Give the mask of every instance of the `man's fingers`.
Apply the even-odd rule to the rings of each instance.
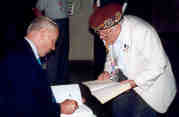
[[[78,103],[76,101],[72,101],[72,106],[73,110],[76,110],[78,107]]]

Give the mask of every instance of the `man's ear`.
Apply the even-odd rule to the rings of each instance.
[[[115,30],[120,32],[121,30],[121,24],[117,24],[115,28]]]
[[[115,25],[115,27],[114,32],[119,35],[121,31],[121,26],[122,25],[119,24]]]
[[[122,25],[118,24],[115,26],[119,29],[122,27],[120,26]]]
[[[44,39],[46,37],[47,29],[45,28],[43,28],[39,30],[39,32],[41,39]]]

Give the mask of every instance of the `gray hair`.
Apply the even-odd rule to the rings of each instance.
[[[43,28],[48,28],[57,29],[58,31],[58,26],[54,21],[47,17],[43,16],[38,16],[40,17],[35,18],[28,27],[27,30],[27,34],[31,32],[32,31],[36,30],[37,31]]]

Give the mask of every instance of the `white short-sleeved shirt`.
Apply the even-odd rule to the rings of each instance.
[[[38,0],[36,5],[36,9],[37,7],[40,11],[44,11],[45,12],[45,16],[46,16],[52,19],[58,19],[67,18],[68,16],[68,0]]]

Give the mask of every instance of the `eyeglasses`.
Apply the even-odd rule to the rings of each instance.
[[[113,29],[117,28],[114,26],[106,29],[100,30],[99,30],[97,34],[100,35],[101,33],[104,34],[109,34],[115,30]]]

